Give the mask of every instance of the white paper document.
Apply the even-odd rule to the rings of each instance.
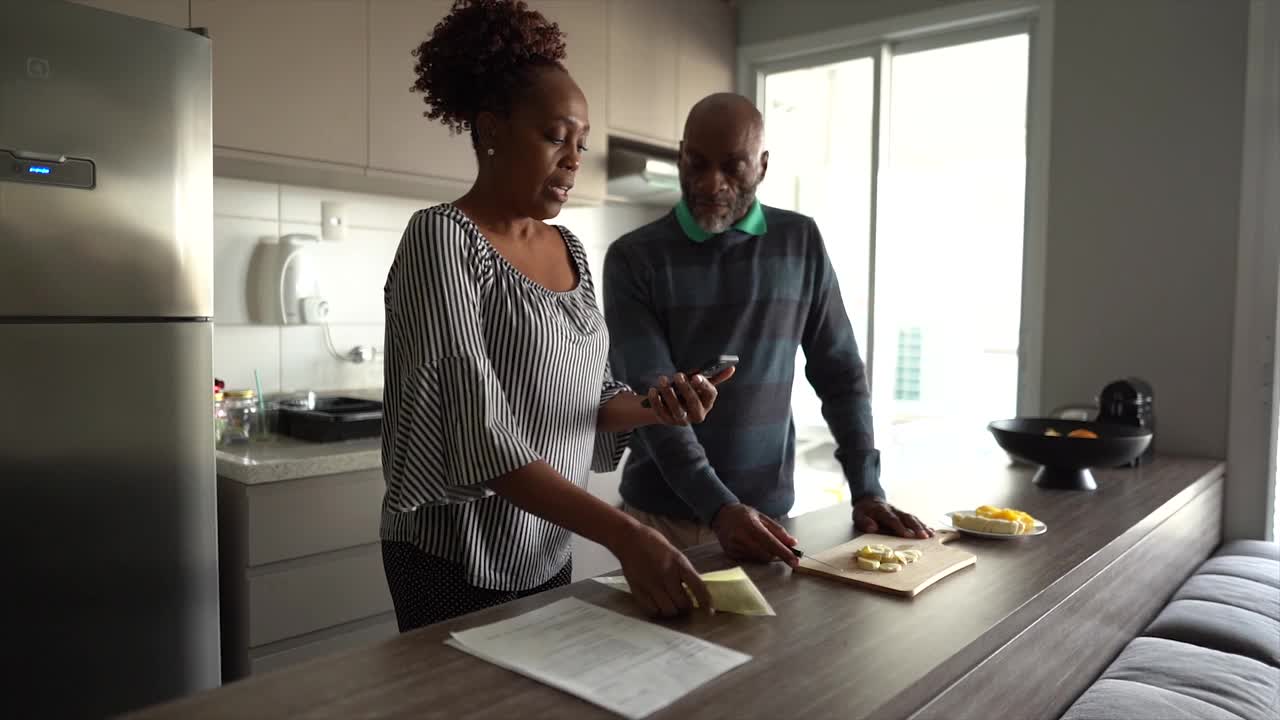
[[[453,634],[448,644],[482,659],[527,676],[629,718],[642,718],[664,707],[716,677],[750,660],[751,656],[645,621],[628,617],[573,598],[566,598],[518,617]]]

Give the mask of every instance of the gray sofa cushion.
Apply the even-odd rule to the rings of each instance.
[[[1197,600],[1222,604],[1240,608],[1270,618],[1280,619],[1280,589],[1272,589],[1264,584],[1233,576],[1206,574],[1199,574],[1190,577],[1174,596],[1172,600]]]
[[[1145,631],[1144,635],[1181,641],[1221,651],[1240,654],[1280,668],[1280,545],[1255,541],[1236,541],[1225,545],[1198,569]]]
[[[1219,556],[1208,559],[1197,571],[1196,575],[1218,575],[1235,577],[1252,581],[1280,591],[1280,566],[1273,560],[1250,556]]]
[[[1144,633],[1148,636],[1176,640],[1230,653],[1236,653],[1280,668],[1280,619],[1223,603],[1198,600],[1176,600],[1165,607]]]
[[[1225,543],[1214,555],[1219,556],[1247,556],[1268,559],[1280,563],[1280,543],[1252,540],[1236,540]]]
[[[1133,640],[1096,683],[1077,700],[1062,720],[1274,720],[1277,716],[1277,700],[1280,696],[1280,669],[1242,656],[1164,639],[1143,637]]]
[[[1237,541],[1225,544],[1189,578],[1143,634],[1131,642],[1104,674],[1069,709],[1062,720],[1275,720],[1280,717],[1280,544],[1255,541]]]

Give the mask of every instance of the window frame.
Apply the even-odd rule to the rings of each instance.
[[[765,107],[765,75],[867,57],[875,59],[871,160],[868,298],[868,335],[862,340],[867,358],[868,381],[875,382],[875,277],[878,174],[885,143],[880,128],[890,82],[891,56],[1025,32],[1029,34],[1029,61],[1027,105],[1027,153],[1016,409],[1020,417],[1042,414],[1043,323],[1045,302],[1049,149],[1050,145],[1052,31],[1054,0],[987,0],[770,42],[741,46],[738,51],[738,91],[756,101],[758,107]]]

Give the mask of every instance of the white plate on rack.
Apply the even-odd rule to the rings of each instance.
[[[1006,540],[1023,538],[1040,535],[1047,532],[1047,527],[1044,523],[1037,519],[1034,524],[1032,531],[1028,533],[1016,535],[969,530],[955,526],[951,521],[952,514],[956,512],[973,512],[971,511],[952,511],[945,515],[945,520],[942,524],[946,528],[956,532],[973,536],[993,539]]]

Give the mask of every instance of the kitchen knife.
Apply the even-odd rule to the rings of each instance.
[[[803,558],[807,557],[810,561],[824,565],[838,572],[845,572],[848,568],[840,568],[811,556],[806,556],[804,552],[797,548],[792,547],[791,550],[794,555],[798,558]]]

